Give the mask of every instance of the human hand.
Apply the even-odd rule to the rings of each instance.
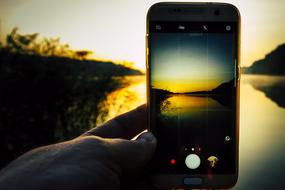
[[[146,107],[143,105],[134,110],[119,116],[109,121],[101,126],[95,128],[72,140],[35,149],[28,152],[11,163],[0,172],[0,189],[27,189],[31,190],[36,189],[46,190],[55,189],[81,190],[108,189],[150,189],[152,188],[148,182],[143,169],[154,153],[156,145],[156,140],[150,132],[143,133],[135,140],[129,140],[136,135],[146,129],[147,123]]]

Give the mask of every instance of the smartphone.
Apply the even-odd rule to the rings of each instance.
[[[234,186],[238,177],[238,152],[239,130],[239,84],[240,68],[239,63],[240,17],[238,9],[231,4],[219,3],[156,3],[149,9],[147,17],[146,50],[147,64],[147,104],[149,111],[149,130],[157,137],[157,148],[154,156],[149,166],[152,181],[157,188],[229,188]]]

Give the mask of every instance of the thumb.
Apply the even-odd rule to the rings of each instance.
[[[121,174],[131,173],[140,169],[144,167],[151,158],[153,156],[156,146],[156,139],[151,132],[144,132],[146,133],[142,133],[136,140],[134,140],[114,139],[110,149],[111,149],[112,157],[113,160],[117,165],[119,169]]]

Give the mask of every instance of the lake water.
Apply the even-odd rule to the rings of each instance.
[[[281,189],[285,188],[284,172],[285,170],[285,98],[285,77],[264,76],[254,75],[242,75],[241,79],[240,98],[240,132],[239,179],[237,184],[233,189],[272,189],[276,188]],[[97,119],[97,123],[101,123],[111,118],[134,108],[146,102],[146,93],[145,76],[128,77],[131,82],[131,85],[115,91],[109,94],[104,102],[102,102],[104,109]]]

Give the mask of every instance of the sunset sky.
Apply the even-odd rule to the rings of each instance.
[[[11,31],[13,27],[19,27],[21,33],[33,33],[37,32],[46,37],[60,37],[63,43],[68,43],[73,49],[86,49],[91,50],[95,53],[94,57],[121,61],[124,60],[135,62],[136,67],[144,70],[145,66],[145,21],[148,8],[153,4],[159,1],[153,0],[59,0],[0,0],[0,38],[3,41],[7,33]],[[252,64],[253,61],[263,58],[265,54],[273,50],[278,45],[285,42],[285,16],[284,12],[285,0],[225,0],[224,2],[232,3],[238,7],[241,13],[242,19],[242,60],[241,64],[244,66]]]
[[[222,83],[230,81],[234,78],[234,59],[236,55],[233,55],[232,47],[234,46],[233,35],[232,33],[219,34],[215,33],[202,34],[194,33],[189,34],[187,33],[180,34],[168,33],[153,33],[151,36],[152,40],[151,47],[151,67],[150,65],[151,85],[155,88],[168,90],[172,92],[184,92],[209,91],[217,87]]]

